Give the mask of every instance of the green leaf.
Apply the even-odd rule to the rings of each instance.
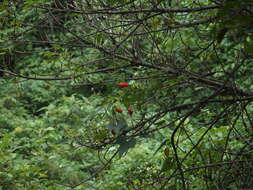
[[[127,140],[128,139],[124,136],[120,136],[119,138],[118,136],[116,143],[118,143],[120,146],[118,150],[119,150],[119,156],[120,158],[126,154],[129,149],[129,148],[133,148],[135,146],[136,142],[136,140],[132,138],[133,139]]]
[[[153,155],[154,155],[165,145],[168,140],[169,139],[164,139],[160,146],[157,148]]]
[[[228,28],[224,27],[220,29],[217,34],[217,41],[219,45],[224,38],[226,33],[228,32]]]
[[[4,149],[5,148],[10,145],[11,138],[11,134],[5,134],[0,142],[0,150]]]
[[[253,44],[248,42],[246,43],[245,44],[245,48],[246,52],[252,56],[253,56]]]
[[[125,119],[123,118],[121,118],[121,119],[117,121],[116,127],[120,129],[120,130],[124,130],[122,129],[126,130],[128,127],[128,125]]]
[[[173,158],[171,157],[166,157],[163,162],[161,169],[162,173],[163,172],[167,171],[173,167]]]
[[[107,127],[109,130],[114,130],[116,134],[119,134],[124,131],[128,129],[129,127],[125,119],[123,118],[118,119],[120,120],[115,119],[108,124]]]

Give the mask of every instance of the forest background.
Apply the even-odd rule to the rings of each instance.
[[[232,190],[253,188],[253,143],[253,76],[252,58],[253,54],[253,0],[116,0],[15,0],[1,0],[0,5],[0,167],[0,190],[66,190],[70,189],[123,190],[133,189],[158,190],[168,189],[197,190]]]

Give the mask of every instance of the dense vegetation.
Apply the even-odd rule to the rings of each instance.
[[[0,190],[33,190],[41,189],[54,190],[75,189],[120,190],[135,189],[160,190],[164,189],[215,190],[232,190],[253,188],[253,119],[253,69],[252,65],[253,51],[253,0],[183,0],[179,1],[171,0],[38,0],[16,1],[2,0],[0,4],[0,164]]]

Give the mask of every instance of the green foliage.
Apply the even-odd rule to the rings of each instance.
[[[33,189],[63,190],[74,189],[122,190],[133,189],[192,189],[196,190],[205,189],[244,189],[252,186],[252,115],[253,111],[252,60],[253,51],[252,40],[252,0],[196,1],[160,1],[138,0],[134,1],[120,0],[91,1],[55,0],[5,1],[0,2],[0,153],[0,189],[20,190]],[[123,87],[117,86],[121,82],[127,82],[129,86]],[[123,110],[117,112],[115,108]]]

